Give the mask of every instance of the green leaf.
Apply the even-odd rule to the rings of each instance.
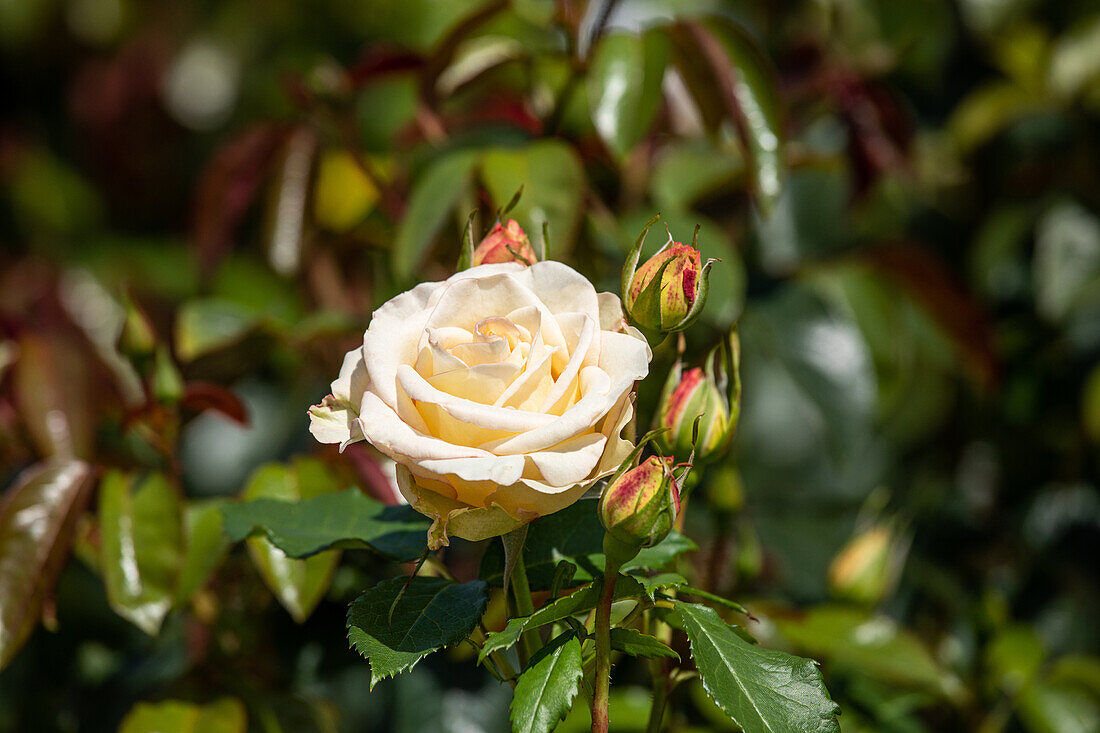
[[[520,148],[496,148],[486,153],[482,161],[482,177],[495,203],[508,202],[520,185],[524,186],[524,194],[511,214],[526,230],[537,252],[542,245],[541,224],[547,221],[554,240],[554,255],[563,258],[572,250],[580,218],[582,196],[586,186],[584,170],[575,150],[569,145],[559,140],[542,140]]]
[[[349,641],[358,652],[368,659],[371,669],[371,689],[379,681],[410,669],[424,657],[440,648],[459,642],[471,632],[483,614],[488,601],[488,586],[482,580],[459,584],[446,579],[418,576],[409,581],[406,577],[393,578],[379,583],[355,600],[349,608],[347,624]],[[404,587],[404,592],[397,604],[390,622],[390,610]]]
[[[12,367],[12,395],[18,413],[40,455],[88,458],[92,452],[95,426],[91,406],[92,397],[89,376],[92,370],[85,360],[84,351],[71,339],[57,333],[45,334],[39,331],[32,331],[19,338],[18,355]]]
[[[464,150],[445,155],[432,163],[420,176],[413,187],[405,217],[398,227],[393,255],[393,264],[396,275],[404,281],[412,278],[424,261],[434,239],[439,233],[467,187],[477,158],[475,153]]]
[[[939,691],[947,691],[957,684],[950,675],[940,668],[917,636],[901,627],[891,619],[855,608],[836,606],[819,606],[798,617],[774,616],[773,620],[782,636],[801,651],[823,660],[838,670],[849,670],[896,685],[914,686]]]
[[[272,499],[258,499],[239,504],[224,506],[225,530],[232,541],[239,541],[253,535],[262,535],[291,558],[305,558],[329,548],[349,549],[365,547],[395,561],[411,561],[420,556],[426,547],[426,535],[429,523],[423,516],[408,506],[387,506],[371,498],[357,488],[350,488],[342,492],[326,494],[299,501],[283,501]]]
[[[244,733],[248,729],[245,705],[239,699],[226,697],[204,705],[176,700],[168,700],[157,703],[137,703],[120,724],[119,733]]]
[[[264,582],[294,619],[300,623],[305,620],[320,601],[328,587],[339,560],[339,553],[335,551],[321,552],[304,559],[295,559],[273,544],[265,537],[248,537],[247,542],[248,550]],[[337,487],[336,479],[324,464],[317,460],[302,459],[291,465],[269,464],[258,469],[250,479],[243,494],[245,500],[267,499],[288,502],[292,502],[334,492]],[[226,515],[227,531],[229,519]]]
[[[53,459],[36,464],[19,475],[14,484],[4,492],[0,512],[0,669],[8,664],[32,632],[40,617],[43,600],[52,590],[72,544],[76,523],[89,494],[91,470],[87,463],[73,459]]]
[[[176,586],[175,601],[177,605],[185,604],[207,581],[228,552],[229,544],[223,529],[222,507],[224,502],[219,499],[192,502],[185,508],[183,517],[184,551],[183,563]]]
[[[567,560],[579,567],[572,581],[573,585],[588,582],[602,574],[604,562],[602,551],[604,530],[599,520],[596,500],[581,500],[558,512],[542,517],[530,523],[524,550],[524,561],[532,589],[545,590],[551,588],[558,561]],[[695,542],[673,530],[668,537],[656,546],[642,549],[636,557],[624,565],[623,572],[640,569],[660,569],[680,554],[697,549]],[[499,586],[503,577],[504,561],[502,548],[497,542],[486,550],[480,570],[480,577]]]
[[[670,44],[665,28],[655,28],[640,36],[628,33],[612,33],[604,36],[595,49],[587,79],[587,93],[594,126],[611,151],[621,159],[641,140],[651,127],[660,104],[662,83],[670,53]]]
[[[498,632],[489,632],[479,656],[479,662],[498,649],[505,649],[515,645],[526,630],[532,629],[592,610],[597,604],[599,597],[599,590],[595,584],[590,584],[569,595],[558,599],[542,607],[529,616],[517,617],[510,619],[504,629]],[[617,600],[639,596],[644,592],[640,584],[632,577],[620,575],[616,584],[614,598]]]
[[[783,158],[783,122],[775,71],[756,41],[740,26],[727,18],[713,17],[702,23],[682,22],[673,26],[672,37],[676,47],[677,62],[705,120],[713,129],[721,118],[734,121],[745,150],[751,176],[752,189],[758,208],[767,217],[782,189],[784,173]]]
[[[573,632],[566,632],[551,641],[531,658],[530,662],[517,681],[511,706],[512,733],[550,733],[571,709],[583,676],[581,643]]]
[[[679,654],[666,644],[655,637],[644,634],[634,629],[624,628],[612,628],[611,633],[611,648],[637,657],[652,658],[660,658],[665,657],[680,660]]]
[[[173,606],[180,571],[183,561],[183,538],[179,495],[164,474],[154,473],[143,476],[111,470],[102,480],[99,496],[98,522],[102,539],[101,560],[109,605],[121,616],[151,635],[157,634],[165,617]]]
[[[777,651],[760,648],[745,641],[712,609],[705,606],[677,602],[674,622],[687,633],[693,657],[699,670],[703,685],[708,694],[734,722],[747,731],[810,733],[839,732],[839,707],[830,698],[823,684],[821,674],[815,662]]]
[[[687,579],[678,573],[670,572],[667,572],[649,576],[638,573],[631,573],[632,576],[641,584],[650,600],[654,600],[655,594],[659,591],[670,589],[678,588],[687,584]]]
[[[238,304],[223,299],[202,299],[190,301],[182,305],[177,314],[175,337],[176,352],[181,361],[188,362],[206,354],[234,345],[259,325],[260,319],[254,312]]]

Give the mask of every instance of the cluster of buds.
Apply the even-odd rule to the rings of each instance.
[[[624,462],[605,488],[599,504],[599,516],[606,531],[604,549],[610,561],[624,562],[634,556],[641,548],[653,546],[665,538],[672,529],[680,509],[680,495],[679,488],[682,478],[674,476],[672,458],[651,456],[637,466],[630,468],[654,432],[640,440],[638,446]]]
[[[668,333],[684,330],[694,322],[702,311],[709,288],[709,270],[717,260],[711,258],[704,265],[697,247],[699,227],[696,227],[691,247],[674,241],[669,232],[667,244],[638,268],[640,253],[649,229],[658,217],[654,217],[646,225],[628,256],[621,278],[621,293],[625,310],[633,324],[652,341]]]
[[[740,413],[741,386],[739,372],[740,346],[736,330],[730,332],[728,341],[723,341],[708,354],[704,367],[695,367],[685,371],[679,359],[672,368],[664,386],[657,419],[659,427],[665,428],[657,440],[662,449],[678,458],[697,464],[713,462],[725,455],[735,433]]]

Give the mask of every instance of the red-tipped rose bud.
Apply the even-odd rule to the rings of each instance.
[[[529,265],[537,261],[537,257],[525,232],[516,221],[510,219],[505,226],[499,223],[495,225],[476,248],[473,253],[472,266],[513,262],[519,262]]]
[[[680,507],[679,492],[671,470],[671,459],[663,459],[655,456],[649,458],[638,466],[619,475],[605,489],[599,505],[600,519],[610,538],[633,551],[656,544],[665,538],[672,528]]]
[[[723,342],[708,355],[705,369],[697,367],[684,372],[679,361],[673,368],[665,385],[658,416],[659,426],[666,429],[657,439],[661,447],[681,460],[697,464],[707,463],[723,457],[735,433],[740,410],[739,343],[735,332],[730,335],[729,345]]]
[[[628,313],[633,323],[651,335],[683,330],[691,324],[702,310],[707,295],[709,269],[716,260],[708,260],[704,265],[694,239],[691,247],[672,240],[670,235],[668,243],[651,258],[635,270],[648,224],[628,258],[622,279],[622,296]]]

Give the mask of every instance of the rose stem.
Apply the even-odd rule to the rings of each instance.
[[[609,726],[610,653],[610,618],[614,595],[615,585],[620,565],[607,556],[604,576],[603,576],[600,600],[596,610],[595,625],[596,662],[592,710],[592,733],[607,733]]]
[[[510,579],[515,601],[516,611],[520,616],[529,616],[535,612],[525,565],[521,551],[518,556]],[[536,653],[541,646],[541,642],[537,629],[529,629],[522,634],[521,643],[524,653],[524,667],[528,659]]]

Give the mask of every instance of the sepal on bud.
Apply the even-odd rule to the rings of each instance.
[[[709,353],[705,362],[705,368],[695,367],[685,372],[679,359],[669,373],[662,394],[658,416],[659,427],[666,429],[658,440],[660,447],[683,461],[694,451],[693,463],[704,464],[723,457],[735,434],[740,412],[741,386],[739,372],[740,347],[736,329],[729,336]]]
[[[648,230],[659,218],[659,213],[646,224],[627,258],[621,278],[621,294],[625,309],[632,322],[652,340],[662,334],[684,330],[694,322],[701,312],[709,291],[709,270],[717,260],[711,258],[704,265],[697,247],[699,226],[696,227],[691,246],[674,241],[670,233],[665,245],[639,268],[638,261]]]
[[[854,536],[833,559],[828,572],[829,587],[834,596],[859,603],[877,604],[890,595],[896,585],[907,550],[907,544],[889,524],[889,523],[875,525]]]

